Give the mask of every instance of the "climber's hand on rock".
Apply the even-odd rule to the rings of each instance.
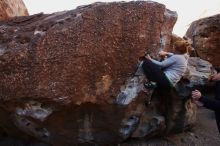
[[[163,57],[164,57],[169,54],[167,53],[169,52],[162,51],[161,50],[158,54]]]
[[[146,59],[151,60],[152,59],[149,54],[146,54],[145,57]]]

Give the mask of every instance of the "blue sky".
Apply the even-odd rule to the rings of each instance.
[[[182,36],[184,35],[191,22],[192,22],[198,19],[216,14],[220,14],[220,0],[153,0],[160,3],[165,4],[167,8],[178,13],[178,19],[173,31],[176,35]],[[122,1],[120,0],[23,0],[30,14],[33,14],[41,12],[48,13],[52,13],[54,12],[73,9],[80,5],[83,5],[92,3],[97,1],[101,2]],[[130,1],[128,0],[122,0],[125,1]]]

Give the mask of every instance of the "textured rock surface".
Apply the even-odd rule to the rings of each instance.
[[[207,60],[213,64],[213,66],[218,67],[220,67],[220,61],[219,63],[220,57],[220,14],[210,17],[201,19],[196,21],[192,23],[190,27],[187,31],[186,36],[192,39],[193,43],[193,46],[196,50],[201,58]]]
[[[160,97],[159,92],[147,91],[143,88],[143,84],[145,77],[142,72],[138,58],[142,56],[146,50],[150,52],[153,57],[170,42],[171,32],[167,31],[163,33],[164,27],[171,31],[177,16],[172,12],[166,9],[164,5],[152,2],[138,2],[120,3],[96,3],[91,5],[80,7],[73,11],[60,12],[48,15],[39,14],[26,17],[18,17],[8,21],[0,22],[0,115],[0,128],[9,135],[20,136],[24,138],[33,137],[37,139],[56,146],[67,145],[71,145],[79,143],[100,144],[110,144],[120,142],[130,137],[149,137],[155,135],[160,135],[165,131],[181,131],[191,122],[186,118],[195,113],[186,112],[192,109],[186,98],[189,95],[185,95],[180,98],[174,90],[171,97]],[[152,103],[146,107],[144,103],[152,97]]]
[[[28,12],[25,5],[22,0],[1,0],[0,3],[0,21],[5,20],[11,17],[20,16],[27,16],[28,14]]]

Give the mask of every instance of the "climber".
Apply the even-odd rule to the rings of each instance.
[[[170,130],[172,126],[173,122],[172,121],[172,117],[170,113],[172,113],[172,108],[168,107],[172,104],[171,100],[173,88],[176,84],[181,78],[184,74],[187,68],[188,58],[189,58],[187,54],[189,46],[190,46],[188,42],[183,40],[179,41],[174,42],[174,53],[165,52],[163,51],[159,52],[159,55],[163,57],[168,56],[162,62],[158,61],[151,58],[149,54],[146,54],[145,57],[146,58],[143,63],[142,66],[143,71],[149,81],[145,82],[144,85],[146,89],[153,89],[158,88],[159,92],[160,97],[166,97],[162,99],[165,106],[164,112],[164,116],[166,117],[165,121],[166,129],[163,134],[167,134]],[[148,106],[151,102],[152,98],[147,98],[144,105]]]
[[[216,121],[219,132],[220,134],[220,68],[218,69],[217,70],[218,73],[216,73],[212,76],[210,80],[216,82],[215,87],[216,85],[215,99],[211,99],[207,97],[203,96],[199,90],[196,90],[192,91],[192,98],[194,102],[195,103],[199,106],[203,106],[214,111],[215,111]]]
[[[144,84],[145,88],[149,89],[158,87],[157,88],[168,91],[169,90],[179,81],[185,72],[187,67],[188,57],[188,55],[186,55],[188,50],[189,44],[187,41],[181,40],[183,41],[176,41],[174,44],[174,48],[175,52],[171,53],[163,51],[159,52],[160,57],[161,56],[169,56],[164,60],[160,62],[151,58],[149,54],[146,54],[145,57],[146,58],[143,63],[142,67],[145,74],[149,81]]]

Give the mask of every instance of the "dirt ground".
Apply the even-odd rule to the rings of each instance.
[[[143,140],[131,140],[121,145],[122,146],[220,146],[220,137],[215,120],[215,117],[214,112],[202,107],[198,109],[197,122],[196,126],[190,131],[182,132],[184,133],[170,135],[166,137],[162,138],[156,138],[149,141]]]
[[[118,144],[117,146],[220,146],[220,136],[218,132],[215,120],[214,112],[204,108],[199,108],[198,113],[198,118],[197,116],[198,121],[195,127],[190,131],[182,132],[184,133],[170,135],[166,137],[162,138],[157,138],[150,140],[143,140],[145,139],[139,140],[141,139],[135,140],[129,140],[126,142],[122,144]],[[47,145],[40,143],[35,142],[37,143],[24,142],[18,139],[10,138],[1,138],[0,136],[0,146],[47,146]]]
[[[200,108],[198,111],[197,125],[191,131],[168,137],[168,138],[174,145],[179,146],[219,146],[220,144],[220,136],[217,127],[216,123],[215,118],[214,112],[204,108]]]

